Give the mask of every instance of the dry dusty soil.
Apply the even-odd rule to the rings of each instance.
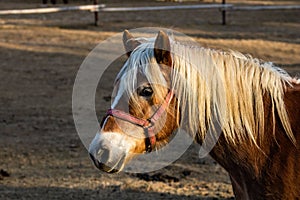
[[[93,27],[93,14],[83,11],[33,15],[0,15],[0,171],[0,199],[140,199],[233,199],[233,193],[227,173],[212,158],[198,159],[199,146],[194,145],[176,162],[160,170],[144,174],[123,173],[111,175],[96,170],[92,164],[76,132],[72,115],[72,89],[77,71],[87,54],[101,41],[126,29],[151,26],[171,28],[189,35],[204,46],[219,49],[234,49],[267,61],[271,61],[287,70],[294,76],[300,75],[300,10],[290,10],[227,12],[227,26],[221,26],[221,14],[217,9],[211,10],[187,10],[115,13],[101,13],[98,27]],[[102,93],[97,95],[97,110],[100,119],[105,110],[109,107],[113,79],[118,69],[114,70],[106,76],[107,81]],[[138,1],[105,0],[107,6],[124,6],[173,5],[181,4],[176,2]],[[29,8],[41,7],[41,2],[32,0],[25,1],[15,0],[10,1],[0,0],[0,9]],[[297,1],[253,1],[235,1],[242,4],[297,4]],[[89,1],[70,0],[70,5],[88,4]],[[200,3],[193,1],[186,4]]]

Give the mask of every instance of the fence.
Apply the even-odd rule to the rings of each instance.
[[[279,10],[296,9],[300,9],[300,5],[275,5],[253,6],[236,6],[232,4],[226,4],[225,0],[222,0],[222,4],[207,4],[187,5],[165,6],[160,6],[138,7],[106,7],[105,4],[97,4],[97,0],[94,1],[95,5],[70,6],[47,8],[24,9],[18,10],[0,10],[0,15],[24,14],[31,14],[52,13],[66,11],[73,11],[86,10],[94,13],[95,17],[95,21],[94,22],[96,26],[98,23],[98,12],[125,12],[150,11],[163,10],[194,9],[219,9],[222,13],[222,24],[225,25],[226,23],[226,11],[233,11],[268,10]]]

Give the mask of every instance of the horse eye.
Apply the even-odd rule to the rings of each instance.
[[[139,93],[139,95],[144,97],[148,97],[152,96],[153,92],[153,91],[151,87],[146,87],[142,89]]]

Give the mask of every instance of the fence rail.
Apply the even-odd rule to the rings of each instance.
[[[227,8],[222,8],[228,11],[248,11],[269,10],[287,10],[296,9],[300,9],[300,5],[264,5],[260,6],[230,6]]]
[[[226,11],[247,11],[270,10],[281,10],[300,9],[300,5],[272,5],[242,6],[238,6],[231,4],[226,4],[224,0],[223,0],[221,4],[207,4],[187,5],[165,6],[160,6],[138,7],[108,7],[104,4],[88,5],[74,6],[70,6],[47,8],[21,9],[15,10],[0,10],[0,15],[24,14],[31,14],[52,13],[66,11],[75,11],[84,10],[96,13],[95,14],[95,25],[99,24],[98,23],[98,12],[113,12],[146,11],[167,10],[190,9],[219,9],[222,13],[222,24],[226,25]]]
[[[169,10],[188,9],[212,9],[217,8],[222,9],[226,9],[233,6],[230,4],[223,5],[217,4],[201,4],[199,5],[186,5],[168,6],[160,6],[142,7],[113,7],[109,8],[105,7],[99,9],[99,11],[108,12],[112,12],[129,11],[146,11],[165,10]]]
[[[0,10],[0,15],[4,15],[21,14],[35,14],[48,13],[52,13],[66,11],[70,11],[85,10],[93,12],[97,12],[102,8],[106,6],[104,4],[100,4],[98,5],[91,5],[73,6],[58,7],[48,8],[43,8],[25,9],[6,10]]]

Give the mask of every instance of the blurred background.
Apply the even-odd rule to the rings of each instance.
[[[98,171],[93,165],[75,130],[72,115],[72,89],[77,71],[87,54],[101,41],[126,29],[152,26],[170,28],[189,35],[203,46],[218,49],[231,49],[243,52],[266,61],[271,61],[285,69],[294,76],[300,76],[300,9],[272,10],[230,11],[226,12],[226,25],[222,25],[222,14],[219,9],[209,9],[120,12],[98,12],[98,26],[94,26],[94,13],[87,11],[69,11],[44,14],[10,15],[0,15],[0,185],[0,199],[144,199],[233,199],[233,194],[229,178],[226,172],[210,158],[198,159],[198,145],[193,145],[179,160],[167,167],[155,172],[144,174],[134,174],[124,173],[109,175]],[[56,0],[56,4],[40,0],[0,0],[0,10],[62,7],[94,4],[92,0]],[[220,0],[163,1],[149,0],[99,0],[98,3],[111,7],[135,7],[177,5],[222,4]],[[97,96],[96,108],[100,118],[109,106],[112,84],[119,65],[106,76],[109,81],[102,93]],[[239,0],[227,0],[226,3],[242,6],[267,5],[299,5],[299,1],[282,0],[278,1]]]

